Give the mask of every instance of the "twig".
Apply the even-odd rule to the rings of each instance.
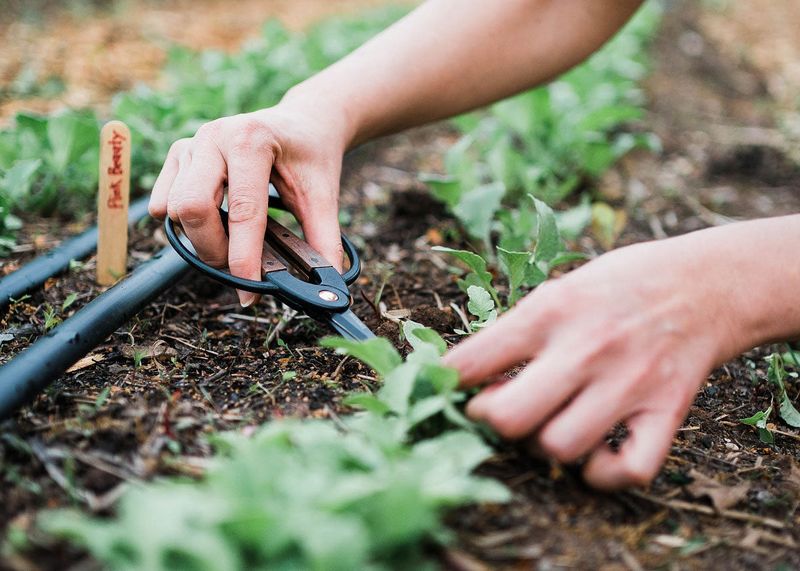
[[[178,337],[166,334],[162,334],[162,336],[173,340],[183,345],[196,350],[215,356],[220,356],[219,353],[212,350],[203,348],[192,344]]]
[[[265,348],[268,348],[272,342],[286,327],[292,319],[296,316],[297,312],[288,307],[285,306],[283,314],[278,323],[270,332],[264,344]]]
[[[263,324],[272,324],[272,319],[241,314],[235,313],[228,313],[223,316],[222,319],[224,322],[237,320],[249,322],[253,322]]]
[[[339,363],[333,372],[332,377],[333,379],[337,379],[339,376],[344,365],[348,360],[350,355],[346,355]]]
[[[60,468],[58,468],[52,460],[48,450],[39,440],[34,440],[29,443],[33,453],[43,465],[50,478],[71,497],[78,499],[90,507],[97,504],[97,497],[90,491],[77,488],[69,479]]]
[[[702,505],[680,500],[666,500],[638,491],[633,490],[626,493],[641,499],[678,511],[684,511],[703,514],[703,515],[716,516],[739,521],[743,521],[776,529],[786,529],[786,524],[776,519],[752,514],[736,510],[716,510],[710,506]]]
[[[737,219],[726,216],[713,211],[702,204],[698,199],[693,196],[683,194],[681,197],[686,205],[697,217],[710,226],[723,226],[737,221]]]
[[[450,307],[454,310],[456,314],[461,320],[465,328],[465,331],[470,331],[470,325],[469,320],[465,313],[455,302],[451,302]]]

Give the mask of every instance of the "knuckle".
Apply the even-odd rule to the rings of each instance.
[[[170,147],[167,155],[176,159],[179,157],[188,146],[190,139],[186,138],[182,138],[173,142]]]
[[[188,198],[177,202],[174,208],[174,213],[182,224],[193,225],[203,222],[217,210],[212,203],[198,198]]]
[[[237,126],[232,138],[232,144],[233,150],[242,153],[251,153],[255,152],[264,155],[275,156],[276,138],[272,130],[267,124],[255,119],[248,119],[243,121]]]
[[[204,139],[212,139],[222,131],[224,119],[216,119],[216,120],[205,123],[199,127],[195,134],[195,138]]]
[[[255,196],[255,191],[242,191],[241,188],[236,194],[231,193],[228,198],[229,210],[229,221],[234,224],[252,221],[259,217],[266,218],[266,212],[262,207],[259,200]]]
[[[201,257],[205,263],[213,267],[217,268],[221,268],[225,267],[228,263],[227,256],[223,255],[205,255]]]
[[[247,256],[246,254],[234,253],[229,253],[227,257],[228,266],[233,274],[246,277],[258,273],[250,270],[256,267],[255,258],[254,256]]]
[[[163,219],[165,215],[165,209],[163,205],[157,205],[151,201],[148,205],[148,212],[151,217],[158,219]]]

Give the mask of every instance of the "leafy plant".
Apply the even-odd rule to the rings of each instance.
[[[423,550],[424,541],[447,541],[440,517],[443,510],[470,502],[506,502],[509,493],[499,483],[470,475],[473,469],[491,453],[456,406],[464,396],[456,390],[457,374],[438,362],[446,344],[436,333],[417,324],[406,323],[403,332],[414,350],[404,362],[389,342],[381,338],[360,343],[328,337],[322,344],[364,361],[378,371],[384,382],[378,393],[352,395],[348,402],[362,410],[336,424],[318,420],[284,420],[267,423],[250,438],[236,432],[216,436],[217,453],[200,482],[168,479],[134,489],[121,499],[115,519],[95,519],[73,510],[47,512],[38,519],[42,529],[80,542],[97,558],[112,568],[156,571],[170,569],[422,569],[430,567]]]
[[[292,33],[276,22],[267,22],[260,37],[247,43],[239,52],[232,54],[211,50],[197,53],[177,46],[170,51],[162,82],[167,87],[161,91],[142,86],[115,96],[111,115],[129,124],[133,138],[132,153],[133,191],[151,188],[171,144],[178,138],[192,136],[202,123],[222,116],[251,111],[276,104],[290,87],[343,56],[406,12],[405,7],[372,11],[353,19],[335,19],[324,21],[306,34]],[[94,201],[97,182],[98,146],[100,118],[89,110],[70,110],[49,116],[19,113],[9,128],[0,131],[0,253],[10,248],[20,223],[13,213],[22,211],[48,215],[74,216],[90,209]]]
[[[790,379],[798,379],[798,373],[794,372],[787,372],[784,363],[783,357],[778,353],[774,353],[766,358],[769,365],[767,373],[767,380],[774,388],[778,402],[778,411],[781,418],[788,424],[793,427],[800,427],[800,413],[795,407],[791,401],[786,388],[786,382]]]
[[[491,323],[496,318],[497,313],[513,306],[521,297],[526,289],[534,288],[545,281],[553,269],[560,265],[584,258],[583,254],[565,251],[555,214],[552,209],[543,202],[531,196],[530,200],[535,210],[529,219],[534,237],[532,251],[516,251],[497,246],[496,249],[499,268],[506,281],[505,292],[505,304],[502,303],[500,293],[494,283],[493,275],[488,269],[488,261],[474,252],[434,246],[433,250],[451,254],[468,268],[466,275],[458,281],[458,285],[468,296],[467,310],[478,319],[470,324],[470,329],[474,331]]]
[[[786,370],[787,363],[791,366],[797,366],[798,360],[795,352],[790,348],[786,353],[774,353],[766,358],[768,364],[767,381],[772,388],[774,394],[778,401],[778,414],[786,423],[793,427],[800,427],[800,413],[792,402],[786,387],[787,383],[790,379],[795,380],[800,376],[797,372],[790,372]],[[760,411],[748,418],[740,419],[742,423],[754,426],[758,429],[760,441],[771,445],[774,441],[774,436],[767,424],[773,409],[772,403],[765,411]]]
[[[768,421],[773,409],[772,404],[764,411],[758,411],[753,416],[739,420],[741,423],[756,427],[758,431],[760,441],[766,444],[774,444],[774,436],[768,427]]]
[[[469,237],[480,241],[484,257],[493,262],[494,243],[500,246],[499,261],[505,273],[514,272],[516,285],[543,279],[541,274],[524,278],[524,271],[533,270],[523,256],[537,239],[536,213],[542,210],[537,201],[554,206],[576,189],[599,177],[627,152],[636,147],[657,148],[657,141],[651,136],[622,129],[643,116],[643,96],[638,84],[647,70],[644,47],[659,21],[659,9],[648,4],[612,41],[586,62],[554,82],[496,104],[485,111],[462,116],[455,121],[465,135],[444,156],[445,175],[422,175],[435,198],[444,202]],[[596,217],[606,245],[615,238],[618,224],[599,217],[611,207],[593,209],[587,202],[582,202],[563,218],[573,239]],[[524,199],[529,195],[535,197],[533,204]]]
[[[44,323],[44,327],[45,331],[49,331],[58,325],[61,321],[61,319],[58,315],[56,308],[48,304],[46,304],[43,309]]]

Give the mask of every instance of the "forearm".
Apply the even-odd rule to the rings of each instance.
[[[642,0],[504,0],[500,2],[473,2],[466,0],[429,0],[406,17],[345,58],[291,90],[286,99],[309,102],[344,117],[345,147],[351,147],[371,138],[458,114],[503,98],[545,82],[584,60],[621,27],[640,4]]]
[[[797,262],[800,239],[800,214],[738,223],[697,232],[677,239],[686,255],[694,257],[698,262],[695,268],[695,284],[686,287],[709,287],[709,305],[716,305],[720,313],[711,318],[724,323],[730,338],[724,346],[720,359],[725,360],[760,344],[800,337],[800,266]]]

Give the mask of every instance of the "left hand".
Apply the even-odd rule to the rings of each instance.
[[[566,464],[587,457],[583,477],[594,487],[608,490],[648,483],[657,473],[698,387],[716,365],[738,352],[741,340],[735,339],[728,317],[736,313],[727,295],[731,269],[715,260],[713,248],[704,247],[702,232],[684,237],[626,247],[604,255],[561,278],[546,282],[491,326],[457,345],[445,356],[445,363],[460,370],[462,386],[490,385],[468,403],[467,414],[490,425],[505,438],[533,438],[533,447]],[[618,452],[612,451],[604,441],[617,422],[624,422],[630,432]],[[503,374],[513,366],[528,363],[513,380]]]

